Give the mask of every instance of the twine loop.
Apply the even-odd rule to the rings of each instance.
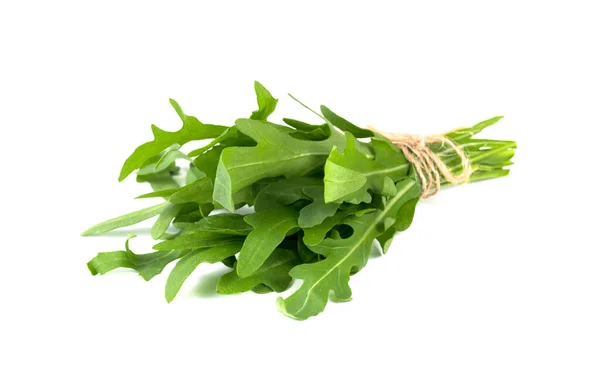
[[[436,194],[440,189],[442,177],[451,184],[459,184],[468,182],[469,178],[472,173],[472,167],[463,149],[444,135],[418,135],[382,132],[369,125],[369,129],[380,134],[399,147],[408,161],[412,164],[420,179],[422,188],[421,198],[427,198]],[[462,171],[457,174],[453,173],[444,162],[427,144],[439,143],[443,146],[448,145],[457,155],[461,161]]]

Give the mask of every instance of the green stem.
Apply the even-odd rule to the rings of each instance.
[[[506,176],[511,171],[505,167],[512,165],[511,157],[513,157],[517,142],[504,140],[476,139],[472,138],[462,139],[457,144],[467,155],[472,168],[472,172],[469,178],[469,182],[491,179]],[[463,169],[461,160],[454,150],[446,145],[440,144],[431,144],[430,147],[443,161],[453,174],[460,174]],[[445,186],[451,184],[442,179],[442,185]]]

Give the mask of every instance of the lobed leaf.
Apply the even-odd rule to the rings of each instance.
[[[93,275],[101,274],[102,275],[112,270],[119,268],[128,268],[133,269],[139,273],[141,277],[147,281],[161,273],[165,266],[171,262],[185,255],[188,251],[161,251],[145,254],[136,254],[131,251],[129,247],[129,240],[136,235],[130,235],[126,241],[126,248],[124,251],[102,252],[87,263],[88,268]]]
[[[371,144],[374,154],[374,158],[370,159],[357,149],[357,139],[351,134],[346,131],[347,144],[343,152],[338,149],[334,148],[329,156],[325,165],[325,202],[339,202],[344,201],[352,203],[371,202],[371,195],[369,191],[388,196],[393,196],[395,191],[393,183],[406,177],[411,166],[397,148],[393,148],[387,143],[377,139],[372,139]]]
[[[304,194],[312,200],[312,203],[304,207],[300,211],[298,221],[298,226],[302,228],[309,228],[321,224],[325,219],[334,215],[340,206],[340,203],[326,203],[324,197],[324,188],[321,186],[317,187],[307,187],[302,190]]]
[[[151,229],[151,235],[153,239],[159,239],[166,231],[170,225],[172,221],[179,213],[183,209],[184,205],[182,204],[178,204],[168,203],[160,212],[159,216],[155,222]]]
[[[241,242],[237,241],[226,244],[210,248],[194,251],[188,254],[176,263],[167,280],[165,290],[165,299],[170,303],[175,297],[183,284],[200,263],[216,263],[222,261],[238,252],[241,247]]]
[[[169,202],[165,202],[160,204],[129,213],[106,221],[93,226],[84,231],[81,235],[84,236],[88,236],[94,234],[108,232],[120,228],[136,224],[142,221],[146,220],[159,214]]]
[[[290,231],[298,227],[297,221],[298,217],[298,212],[290,207],[280,206],[245,216],[244,220],[254,228],[247,237],[238,258],[237,268],[237,272],[240,277],[247,277],[259,269],[265,261],[285,238]]]
[[[333,290],[338,300],[351,300],[351,290],[348,283],[351,273],[360,270],[367,262],[374,239],[381,234],[381,225],[386,223],[386,219],[394,219],[400,207],[407,201],[419,195],[418,186],[413,179],[408,178],[399,182],[397,186],[397,194],[388,200],[383,210],[379,210],[360,216],[353,216],[344,220],[344,224],[350,226],[353,231],[351,237],[341,239],[341,235],[334,238],[327,238],[317,245],[309,247],[315,252],[325,256],[324,260],[313,263],[296,266],[291,270],[290,275],[294,278],[303,280],[301,287],[287,299],[278,298],[278,307],[281,312],[295,319],[306,319],[323,311],[328,301],[329,292]]]
[[[267,120],[268,116],[272,114],[276,107],[278,100],[274,98],[268,90],[261,84],[255,80],[254,87],[256,94],[257,101],[259,108],[258,110],[253,112],[250,118],[254,120]]]
[[[343,118],[336,114],[324,105],[323,104],[320,108],[324,118],[330,122],[336,127],[341,130],[351,133],[354,137],[359,138],[363,138],[374,137],[373,131],[366,129],[361,128],[355,125]]]
[[[258,287],[258,292],[268,290],[258,285],[263,285],[267,287],[269,291],[282,292],[288,288],[292,280],[289,271],[295,266],[302,262],[298,254],[290,250],[280,248],[276,248],[266,261],[253,273],[249,276],[245,277],[240,277],[235,269],[234,270],[222,276],[217,285],[217,292],[224,294],[234,294],[256,289]]]
[[[175,132],[169,132],[161,129],[154,125],[151,126],[154,140],[141,145],[128,157],[123,166],[119,177],[119,181],[123,180],[135,170],[140,168],[149,159],[157,155],[174,144],[183,145],[194,140],[202,140],[219,136],[227,127],[209,124],[204,124],[195,117],[186,115],[182,110],[179,104],[175,100],[170,99],[171,104],[183,122],[181,129]]]
[[[178,224],[177,227],[184,228],[191,233],[194,231],[206,231],[214,234],[235,235],[246,236],[253,230],[252,226],[244,221],[244,215],[231,213],[224,213],[222,214],[217,214],[209,216],[195,223],[188,223]]]
[[[239,119],[235,122],[237,128],[257,142],[257,147],[231,147],[223,149],[217,169],[213,199],[230,211],[234,210],[233,194],[245,187],[265,178],[283,176],[288,178],[305,176],[317,170],[323,165],[333,146],[345,146],[344,137],[336,133],[331,135],[328,139],[321,141],[304,141],[293,138],[290,134],[291,129],[267,122],[247,119]]]

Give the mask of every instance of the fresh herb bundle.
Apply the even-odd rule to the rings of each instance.
[[[324,311],[331,291],[338,300],[351,300],[349,278],[366,265],[376,239],[385,253],[396,233],[409,228],[427,177],[442,186],[452,183],[446,176],[440,177],[434,165],[427,167],[430,157],[422,158],[429,178],[407,148],[393,138],[373,130],[360,128],[321,105],[322,124],[315,125],[292,119],[283,119],[285,126],[267,122],[278,101],[257,81],[255,85],[258,108],[249,118],[238,119],[232,127],[204,124],[195,117],[186,115],[174,100],[169,101],[184,124],[177,132],[167,132],[152,125],[154,140],[138,147],[124,163],[119,178],[120,182],[137,170],[137,182],[148,182],[154,191],[137,197],[162,199],[159,204],[98,224],[85,231],[83,235],[102,233],[135,224],[158,215],[150,236],[160,241],[154,246],[155,252],[137,255],[130,250],[128,237],[124,250],[100,253],[87,264],[93,275],[102,274],[119,267],[135,269],[146,281],[157,275],[172,261],[177,261],[167,280],[165,294],[167,301],[171,302],[188,276],[202,263],[222,263],[232,269],[218,281],[216,292],[227,294],[253,291],[257,293],[282,292],[296,279],[302,280],[301,286],[286,299],[277,298],[277,306],[282,313],[296,319],[305,319]],[[443,135],[443,140],[423,143],[430,155],[453,175],[465,174],[464,156],[468,159],[468,181],[474,181],[505,176],[516,146],[515,142],[473,138],[476,134],[502,118],[496,117],[467,128],[460,128]],[[191,141],[213,139],[207,145],[186,154],[179,149]],[[235,211],[247,206],[253,207],[253,213],[244,215]],[[188,161],[186,169],[178,166],[181,161]],[[444,141],[460,149],[451,149]]]

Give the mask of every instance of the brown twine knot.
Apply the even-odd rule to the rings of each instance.
[[[453,184],[457,184],[466,183],[472,173],[472,167],[463,149],[456,144],[444,135],[436,135],[420,136],[408,134],[382,132],[371,126],[368,128],[384,136],[401,149],[404,155],[413,166],[421,181],[422,191],[421,198],[427,198],[433,196],[440,190],[441,182],[440,174],[447,181]],[[439,143],[450,146],[461,160],[462,170],[461,174],[454,174],[448,167],[428,145],[434,143]]]

